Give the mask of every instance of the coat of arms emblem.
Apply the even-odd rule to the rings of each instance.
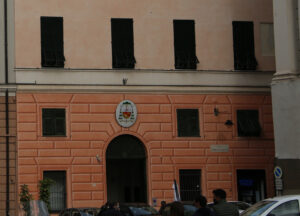
[[[116,119],[119,124],[123,127],[128,127],[132,126],[135,122],[137,117],[137,110],[135,105],[132,101],[128,100],[123,100],[118,106],[116,112]]]

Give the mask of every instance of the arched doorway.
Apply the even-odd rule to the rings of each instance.
[[[129,135],[121,135],[112,140],[108,147],[106,151],[106,168],[107,190],[107,198],[109,201],[130,202],[147,202],[147,195],[146,172],[146,155],[144,146],[142,142],[137,138],[133,136]]]

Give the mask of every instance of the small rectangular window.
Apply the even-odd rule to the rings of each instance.
[[[66,124],[65,113],[65,109],[62,109],[52,108],[50,109],[42,109],[42,120],[43,136],[66,136]]]
[[[173,21],[174,33],[174,40],[175,62],[175,68],[178,69],[196,69],[199,62],[196,55],[195,44],[195,25],[194,20],[175,20]]]
[[[261,52],[263,56],[274,56],[275,54],[274,37],[274,31],[273,24],[271,23],[262,23],[260,24],[261,42]]]
[[[200,136],[199,125],[199,114],[198,109],[177,109],[177,120],[178,136],[181,137],[198,137]]]
[[[184,201],[194,201],[195,197],[201,195],[201,170],[199,169],[192,169],[190,170],[179,170],[180,186],[180,192],[181,200]]]
[[[261,128],[259,122],[259,114],[258,110],[237,110],[237,116],[238,136],[243,137],[247,137],[251,136],[256,137],[260,136],[261,132]]]
[[[133,20],[131,19],[120,19],[113,18],[111,21],[112,46],[112,54],[113,68],[134,68],[136,61],[135,62],[134,51],[133,26]]]
[[[42,63],[42,67],[64,67],[65,58],[64,58],[63,35],[63,18],[61,17],[41,17],[41,51]]]
[[[50,204],[50,210],[48,210],[52,213],[59,212],[65,209],[66,207],[66,172],[64,171],[44,171],[43,174],[43,179],[47,178],[52,180],[53,182],[54,183],[50,185],[50,200],[49,198]]]
[[[234,54],[234,66],[235,70],[256,70],[257,64],[256,57],[255,59],[254,37],[254,27],[253,22],[235,21],[232,22],[233,26],[233,32]]]

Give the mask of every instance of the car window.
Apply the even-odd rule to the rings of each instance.
[[[60,216],[70,216],[69,210],[66,210],[61,213],[60,212]]]
[[[131,216],[129,208],[126,206],[120,206],[120,211],[126,216]]]
[[[234,203],[238,208],[238,209],[243,210],[245,210],[250,207],[250,205],[246,203],[240,202],[236,202],[236,204]]]
[[[72,212],[72,216],[81,216],[81,215],[78,210],[73,210]]]
[[[268,215],[277,216],[299,216],[299,204],[297,200],[294,200],[283,203],[271,211]]]
[[[257,203],[246,210],[240,215],[242,216],[258,216],[265,212],[265,211],[277,202],[278,201],[261,201]]]
[[[158,214],[157,210],[149,206],[134,207],[130,206],[129,209],[132,211],[133,215],[137,216],[138,215],[145,215]]]
[[[197,210],[197,208],[196,207],[192,205],[186,205],[188,204],[184,205],[184,216],[192,216]]]

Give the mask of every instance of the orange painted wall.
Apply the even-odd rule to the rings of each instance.
[[[173,197],[172,188],[172,181],[175,177],[178,181],[178,171],[182,168],[197,168],[202,169],[202,186],[203,194],[211,198],[211,191],[216,188],[223,187],[228,193],[229,199],[237,199],[236,176],[236,169],[266,169],[267,190],[268,196],[274,195],[272,169],[273,171],[274,149],[271,98],[269,94],[246,95],[195,95],[154,94],[39,94],[17,93],[17,100],[18,164],[18,184],[28,184],[31,192],[37,197],[37,183],[42,177],[43,170],[67,170],[67,207],[90,206],[99,206],[106,200],[105,171],[105,150],[112,139],[121,134],[132,134],[139,138],[146,146],[148,158],[148,198],[157,197],[159,203],[161,199],[171,201]],[[42,137],[41,124],[41,109],[59,107],[66,108],[67,132],[67,137]],[[260,113],[260,119],[263,135],[259,138],[245,138],[237,137],[235,109],[257,108]],[[176,108],[199,108],[200,114],[200,138],[181,138],[176,136]],[[137,105],[138,113],[137,121],[130,129],[120,128],[115,119],[115,111],[118,104],[125,99],[129,99]],[[210,144],[228,144],[230,148],[228,153],[211,153]],[[224,122],[229,119],[235,124],[230,127],[225,126]],[[213,112],[215,107],[219,108],[220,114],[216,117]],[[99,164],[96,159],[97,154],[101,155],[102,160]]]

